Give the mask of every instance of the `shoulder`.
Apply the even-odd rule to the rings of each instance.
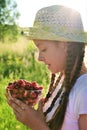
[[[84,74],[82,75],[77,79],[76,84],[82,84],[80,85],[87,84],[87,74]]]
[[[85,90],[85,88],[87,93],[87,74],[84,74],[80,76],[76,81],[74,85],[71,90],[70,95],[70,97],[75,97],[76,98],[80,93],[84,93]]]
[[[78,114],[78,118],[80,114],[87,114],[87,74],[83,74],[85,75],[80,76],[77,80],[74,86],[72,91],[75,92],[72,94],[75,94],[74,105],[75,105],[74,108],[77,114]]]
[[[87,97],[87,74],[84,74],[80,76],[76,81],[76,82],[73,87],[71,93],[75,93],[75,97],[76,97],[79,98],[77,97],[82,98],[82,96],[86,97],[85,96]]]
[[[74,83],[73,89],[80,92],[80,89],[82,92],[82,89],[87,89],[87,74],[84,74],[82,75],[77,79],[75,85]]]

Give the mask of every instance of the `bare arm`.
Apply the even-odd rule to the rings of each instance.
[[[87,114],[81,114],[79,118],[79,130],[87,130]]]

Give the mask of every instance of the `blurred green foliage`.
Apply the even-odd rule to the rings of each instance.
[[[31,43],[23,53],[24,54],[20,54],[8,51],[3,54],[0,55],[0,79],[7,78],[13,79],[17,79],[18,78],[23,79],[25,78],[29,80],[38,81],[40,83],[42,83],[47,84],[48,82],[47,78],[48,76],[48,71],[46,67],[43,63],[39,63],[36,59],[36,57],[37,49],[32,46],[33,44]],[[46,77],[46,81],[45,81],[43,77]],[[42,79],[41,77],[42,74]],[[43,78],[43,82],[42,80]]]
[[[17,22],[16,22],[20,15],[17,9],[17,5],[15,0],[0,0],[0,41],[1,41],[5,42],[4,41],[7,36],[8,40],[12,41],[13,40],[17,40],[18,35],[19,33],[18,29]]]
[[[9,82],[11,82],[18,79],[25,79],[29,81],[35,81],[40,85],[44,86],[43,97],[46,92],[47,88],[47,87],[49,83],[49,72],[45,65],[42,63],[40,63],[36,60],[37,50],[32,42],[30,43],[29,43],[27,47],[24,51],[23,53],[17,53],[14,52],[10,50],[6,51],[5,52],[0,54],[0,130],[29,130],[29,128],[28,128],[21,123],[17,121],[12,110],[8,105],[5,96],[5,88]],[[18,46],[19,51],[20,52],[20,48]]]

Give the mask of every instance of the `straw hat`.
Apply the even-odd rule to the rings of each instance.
[[[50,40],[66,41],[73,42],[71,41],[76,42],[82,42],[87,43],[87,33],[85,32],[84,31],[81,18],[80,14],[75,10],[64,6],[58,5],[52,5],[54,6],[49,6],[41,9],[37,12],[33,27],[30,27],[29,30],[29,38],[33,40],[33,39]]]

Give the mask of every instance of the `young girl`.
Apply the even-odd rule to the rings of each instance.
[[[45,99],[40,101],[38,108],[38,110],[34,110],[32,107],[25,104],[18,100],[13,98],[8,101],[9,105],[12,107],[14,112],[17,119],[18,120],[33,130],[87,130],[87,79],[86,68],[84,62],[85,43],[87,43],[87,36],[86,32],[84,32],[80,14],[76,11],[70,8],[64,6],[54,5],[55,6],[51,6],[43,8],[37,12],[33,27],[29,29],[29,38],[33,40],[39,51],[39,55],[38,60],[44,62],[48,67],[48,68],[52,73],[51,82],[47,93]],[[56,76],[57,73],[57,78]]]

